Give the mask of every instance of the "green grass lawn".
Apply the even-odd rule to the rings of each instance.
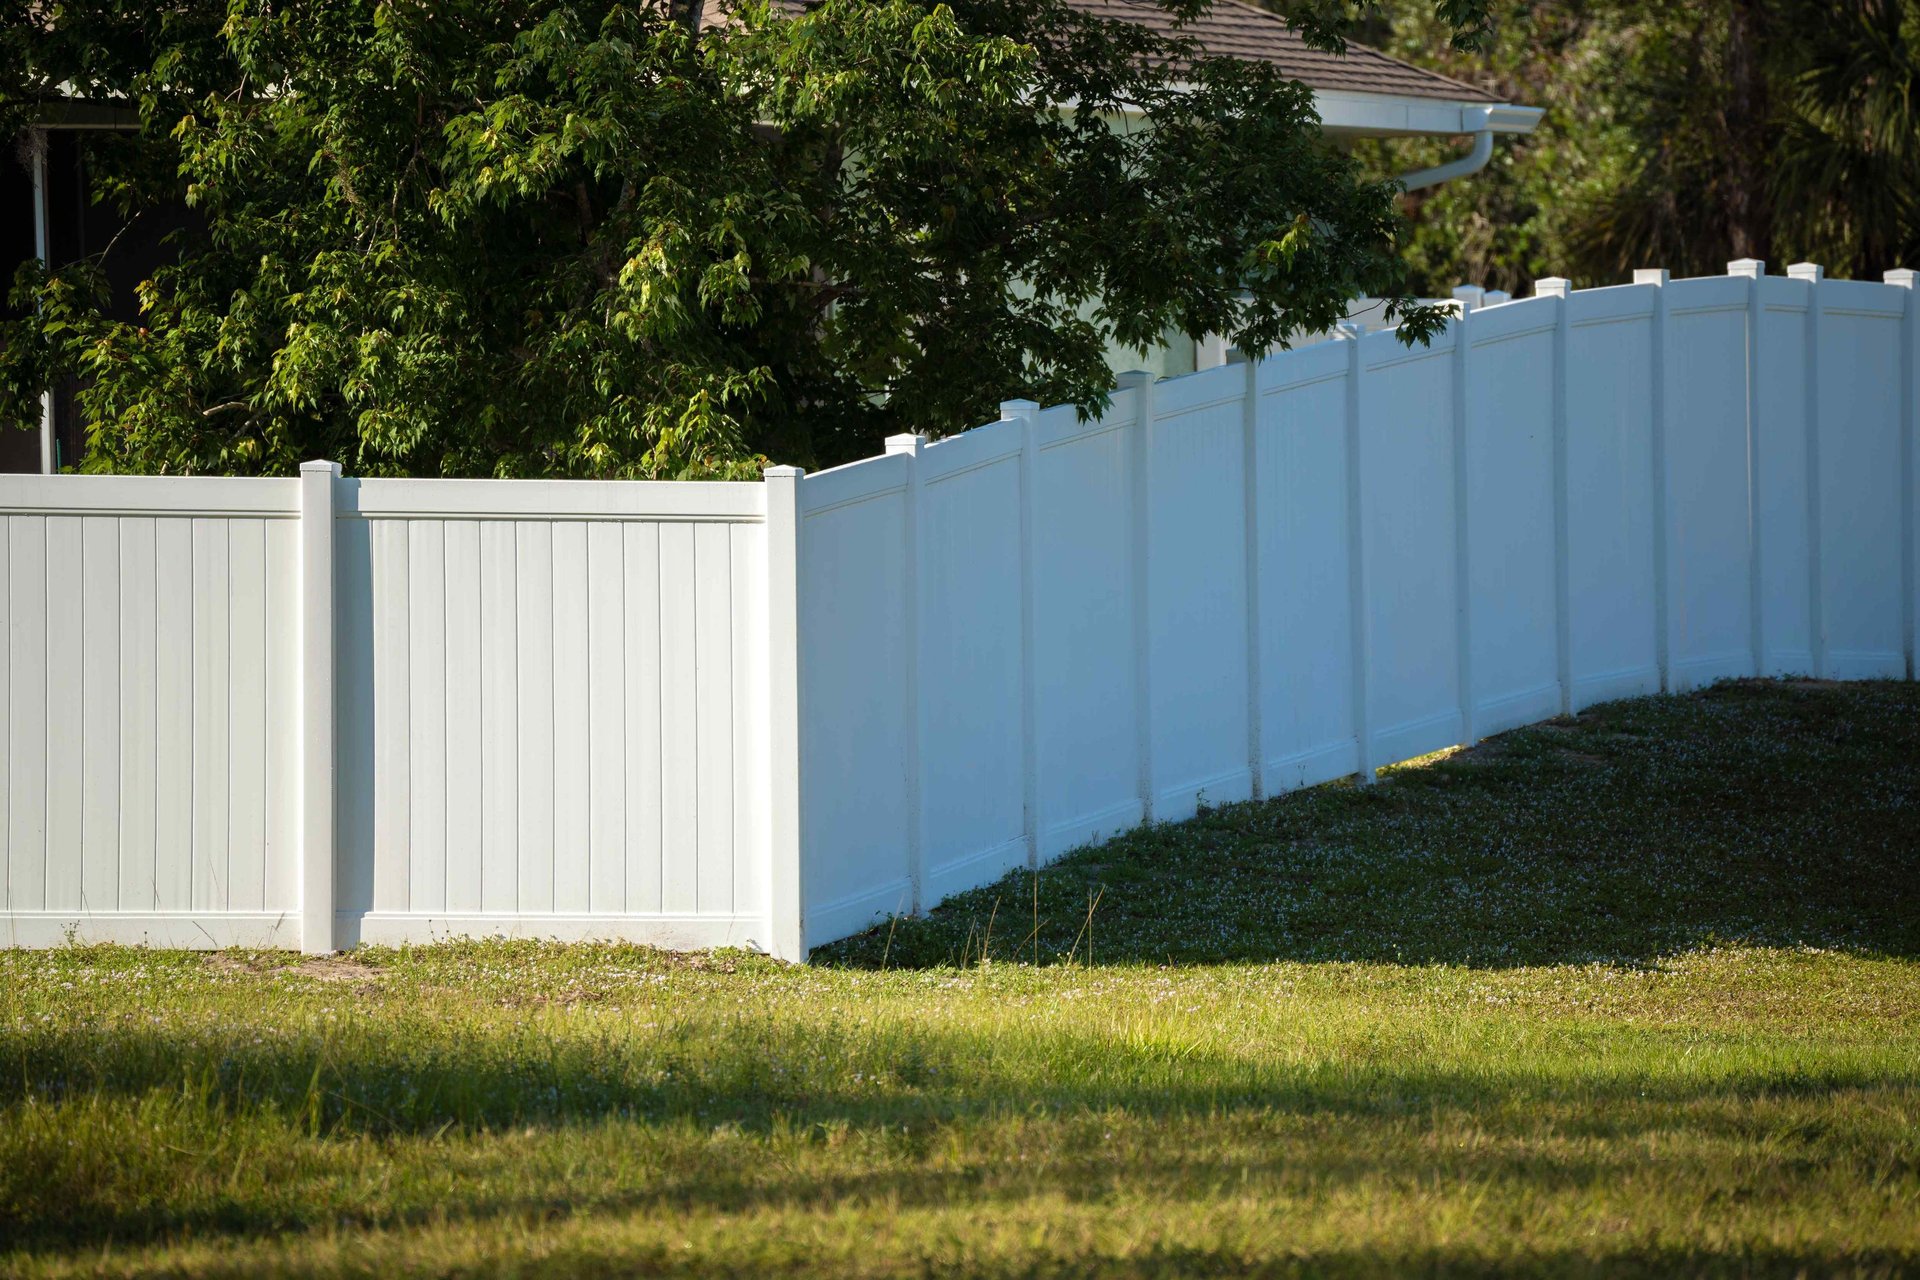
[[[99,949],[0,954],[0,1274],[1079,1276],[1463,1274],[1815,1276],[1920,1274],[1920,686],[1748,684],[1613,706],[1399,770],[1377,788],[1330,787],[1145,831],[959,899],[940,911],[830,948],[805,970],[736,954],[678,958],[632,948],[470,944],[329,958]]]

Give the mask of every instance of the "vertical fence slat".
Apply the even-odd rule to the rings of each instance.
[[[1652,507],[1654,575],[1655,646],[1660,688],[1664,693],[1672,691],[1672,632],[1669,487],[1666,436],[1668,313],[1667,287],[1671,277],[1666,269],[1641,269],[1634,272],[1634,283],[1655,289],[1655,304],[1650,323],[1650,444],[1653,498]]]
[[[7,829],[9,902],[14,909],[43,909],[47,904],[47,861],[46,856],[50,687],[45,677],[49,635],[46,536],[48,520],[38,516],[7,517],[8,671],[8,779]]]
[[[196,518],[194,525],[194,908],[203,912],[227,911],[227,710],[228,690],[227,654],[229,594],[227,556],[227,521]]]
[[[444,531],[444,604],[446,800],[445,804],[446,908],[451,914],[468,915],[480,911],[484,889],[483,831],[484,791],[483,715],[487,692],[482,675],[482,575],[479,521],[462,519],[446,521]]]
[[[697,850],[695,884],[695,910],[705,914],[720,914],[732,911],[732,714],[733,677],[730,664],[730,626],[726,620],[731,598],[731,548],[726,526],[714,522],[693,525],[695,638],[695,670],[693,694],[694,731],[697,744],[695,771]]]
[[[1243,363],[1242,408],[1243,446],[1242,450],[1245,593],[1247,696],[1247,747],[1252,797],[1257,800],[1270,795],[1263,713],[1266,698],[1261,635],[1261,586],[1259,489],[1264,468],[1261,426],[1260,361],[1248,360]]]
[[[590,910],[590,720],[593,697],[588,608],[590,551],[585,521],[570,519],[555,523],[552,542],[553,730],[554,830],[552,911],[581,914]],[[691,670],[686,680],[691,698]],[[691,630],[691,599],[687,614]]]
[[[1364,516],[1361,465],[1361,384],[1363,365],[1359,348],[1362,330],[1356,325],[1342,323],[1337,330],[1348,345],[1345,390],[1346,459],[1350,624],[1353,641],[1352,694],[1358,776],[1363,785],[1375,781],[1375,766],[1369,710],[1370,623],[1364,560]]]
[[[1151,574],[1151,490],[1149,470],[1155,409],[1154,376],[1146,371],[1129,371],[1118,378],[1119,388],[1134,390],[1134,417],[1128,429],[1130,469],[1131,592],[1138,786],[1143,822],[1153,821],[1157,787],[1154,765],[1154,730],[1152,712],[1152,655],[1149,581]]]
[[[1037,602],[1035,566],[1035,543],[1038,520],[1038,495],[1037,402],[1013,399],[1001,404],[1001,419],[1019,422],[1022,442],[1019,467],[1020,513],[1020,608],[1022,780],[1023,823],[1029,869],[1038,868],[1042,825],[1040,771],[1037,746],[1038,686],[1035,637]]]
[[[373,599],[370,612],[373,621],[374,717],[374,865],[372,907],[376,910],[407,911],[411,902],[412,756],[411,733],[411,652],[409,522],[402,520],[371,521],[368,533]]]
[[[155,522],[155,770],[156,910],[182,912],[192,907],[193,835],[192,807],[194,695],[193,566],[191,521],[170,517]]]
[[[1560,688],[1560,713],[1568,716],[1576,710],[1573,687],[1570,582],[1568,441],[1567,366],[1570,327],[1570,280],[1551,276],[1536,282],[1536,296],[1555,298],[1556,319],[1551,350],[1552,506],[1553,515],[1556,678]]]
[[[1761,411],[1759,388],[1760,281],[1765,275],[1765,262],[1755,259],[1743,259],[1728,263],[1728,274],[1748,279],[1745,324],[1745,383],[1743,396],[1746,408],[1748,589],[1749,605],[1749,643],[1754,676],[1765,671],[1763,601],[1764,592],[1763,541],[1761,522]]]
[[[1920,337],[1920,292],[1916,292],[1916,271],[1900,267],[1884,272],[1884,282],[1907,291],[1903,306],[1900,367],[1901,586],[1902,629],[1906,679],[1916,679],[1916,632],[1920,630],[1920,566],[1915,565],[1920,549],[1916,545],[1916,490],[1920,488],[1920,418],[1920,388],[1916,388],[1917,368],[1916,345]]]
[[[661,911],[663,874],[661,720],[661,633],[658,524],[628,525],[624,549],[625,583],[626,738],[625,753],[629,792],[626,814],[626,885],[628,910],[655,912]]]
[[[904,619],[903,695],[907,758],[903,763],[907,800],[907,865],[913,915],[925,907],[926,848],[928,837],[925,812],[924,741],[927,717],[923,665],[926,640],[924,601],[926,560],[923,482],[919,461],[925,438],[915,433],[887,437],[884,452],[904,458],[908,476],[904,499],[901,609]]]
[[[301,757],[300,878],[301,948],[310,954],[334,949],[335,830],[336,810],[334,555],[334,499],[340,467],[327,461],[302,463],[300,482],[302,616],[300,630],[302,693],[300,708]]]
[[[485,521],[479,527],[481,573],[480,606],[481,827],[479,906],[486,913],[510,913],[518,908],[519,695],[518,684],[516,525],[511,521]]]
[[[302,690],[302,634],[301,532],[298,520],[272,519],[264,522],[266,563],[265,860],[264,898],[267,910],[277,914],[297,908],[301,894],[302,735],[286,731],[286,726],[300,723]],[[335,821],[332,919],[337,921],[345,888],[356,885],[364,902],[367,866],[350,865],[339,849],[348,842],[364,848],[367,813],[348,807],[364,805],[367,797],[358,789],[348,797],[340,779],[351,767],[364,787],[363,757],[367,747],[367,689],[364,667],[343,677],[346,626],[366,626],[365,610],[370,591],[366,575],[364,526],[356,530],[351,552],[342,553],[346,535],[335,512],[334,564]],[[335,923],[329,934],[333,948],[340,947],[340,933]]]
[[[626,856],[628,787],[625,683],[628,675],[642,680],[646,672],[629,672],[625,659],[625,539],[619,524],[597,520],[587,526],[588,554],[587,635],[592,689],[588,709],[588,902],[595,914],[616,914],[626,910],[629,893]]]
[[[446,910],[447,851],[446,838],[446,780],[445,583],[444,522],[431,519],[407,520],[409,655],[409,750],[408,911],[440,913]]]
[[[119,900],[122,910],[153,911],[158,901],[155,825],[157,798],[155,787],[158,635],[155,616],[156,522],[151,518],[128,517],[120,522],[119,624],[123,689],[119,710]]]
[[[268,632],[266,588],[267,566],[264,520],[226,520],[231,589],[229,610],[230,672],[229,732],[230,738],[228,843],[229,903],[232,910],[258,911],[264,908],[266,871],[267,693],[266,649]]]
[[[1470,290],[1465,298],[1457,288],[1455,295],[1462,303],[1451,325],[1454,337],[1450,407],[1452,426],[1452,482],[1454,490],[1457,676],[1463,746],[1477,742],[1477,698],[1472,657],[1473,634],[1468,453],[1469,421],[1468,396],[1472,302],[1484,291]]]
[[[550,912],[554,906],[555,830],[555,647],[553,622],[553,521],[527,521],[516,524],[517,704],[517,820],[517,908],[525,913]]]
[[[115,911],[119,904],[119,716],[121,664],[119,614],[119,520],[111,516],[89,516],[80,522],[81,570],[79,580],[64,587],[82,596],[78,649],[52,648],[52,658],[79,656],[82,715],[78,785],[81,792],[80,838],[74,849],[81,859],[80,908],[86,915]],[[49,852],[58,859],[64,851],[56,844]]]
[[[797,486],[806,473],[801,468],[781,466],[766,470],[768,690],[767,712],[768,772],[768,950],[780,959],[802,962],[807,953],[802,845],[802,763],[800,749],[801,698],[799,609],[801,524]]]
[[[1807,412],[1806,417],[1806,464],[1808,543],[1809,641],[1815,678],[1827,679],[1829,672],[1823,566],[1824,546],[1820,457],[1822,445],[1823,415],[1820,382],[1822,311],[1821,284],[1824,269],[1814,264],[1791,264],[1788,277],[1808,284],[1805,343]]]

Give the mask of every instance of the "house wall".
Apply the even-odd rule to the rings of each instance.
[[[1102,418],[1011,402],[1000,421],[939,443],[896,436],[886,455],[814,475],[774,467],[760,484],[350,480],[317,463],[293,479],[0,477],[0,787],[7,942],[51,946],[67,936],[174,945],[344,945],[492,934],[757,947],[787,957],[1134,825],[1329,780],[1610,699],[1755,674],[1911,678],[1916,620],[1916,322],[1910,275],[1883,284],[1766,277],[1738,263],[1730,276],[1566,292],[1470,311],[1426,348],[1367,334],[1163,381],[1129,377]]]

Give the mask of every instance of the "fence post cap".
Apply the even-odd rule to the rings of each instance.
[[[1567,297],[1571,291],[1571,280],[1560,277],[1547,277],[1534,281],[1535,297]]]
[[[310,460],[301,464],[299,469],[302,474],[324,473],[337,477],[342,474],[342,467],[339,463],[322,460]]]
[[[807,474],[804,468],[790,465],[774,465],[763,469],[763,478],[769,480],[777,479],[782,480],[798,480]]]
[[[1765,261],[1753,258],[1744,258],[1731,261],[1727,264],[1727,274],[1731,276],[1758,278],[1765,275]]]
[[[1908,288],[1915,288],[1916,280],[1920,280],[1920,273],[1911,268],[1894,268],[1883,272],[1883,281],[1888,284]]]
[[[1451,298],[1463,304],[1466,310],[1483,305],[1486,292],[1485,287],[1469,284],[1462,284],[1454,287],[1451,292]]]
[[[1489,307],[1508,303],[1513,299],[1508,291],[1500,290],[1487,290],[1483,299],[1483,305]]]
[[[1335,331],[1340,337],[1350,340],[1356,340],[1363,336],[1365,331],[1363,326],[1355,321],[1339,321],[1334,327]]]
[[[1822,265],[1806,262],[1790,264],[1786,271],[1790,278],[1818,283],[1824,279],[1824,269]]]
[[[926,436],[916,433],[902,433],[886,437],[884,443],[886,453],[890,455],[903,453],[910,454],[918,454],[927,441]]]
[[[1669,284],[1671,280],[1671,272],[1667,269],[1648,268],[1634,270],[1632,283],[1636,285],[1648,285],[1659,287]]]
[[[1038,413],[1041,407],[1038,402],[1028,399],[1011,399],[1000,402],[1000,420],[1005,421],[1034,415]]]
[[[1156,379],[1156,375],[1150,371],[1141,369],[1135,369],[1117,374],[1116,383],[1116,389],[1129,389],[1152,384]]]

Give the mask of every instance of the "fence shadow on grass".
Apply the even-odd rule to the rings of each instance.
[[[1831,948],[1889,956],[1920,956],[1920,684],[1746,681],[1686,696],[1639,699],[1590,709],[1576,719],[1515,731],[1451,756],[1390,770],[1374,788],[1343,783],[1207,811],[1191,821],[1147,828],[955,898],[920,919],[901,919],[815,953],[817,962],[854,967],[921,967],[994,961],[1195,963],[1273,960],[1435,962],[1482,967],[1596,962],[1639,964],[1715,942]]]

